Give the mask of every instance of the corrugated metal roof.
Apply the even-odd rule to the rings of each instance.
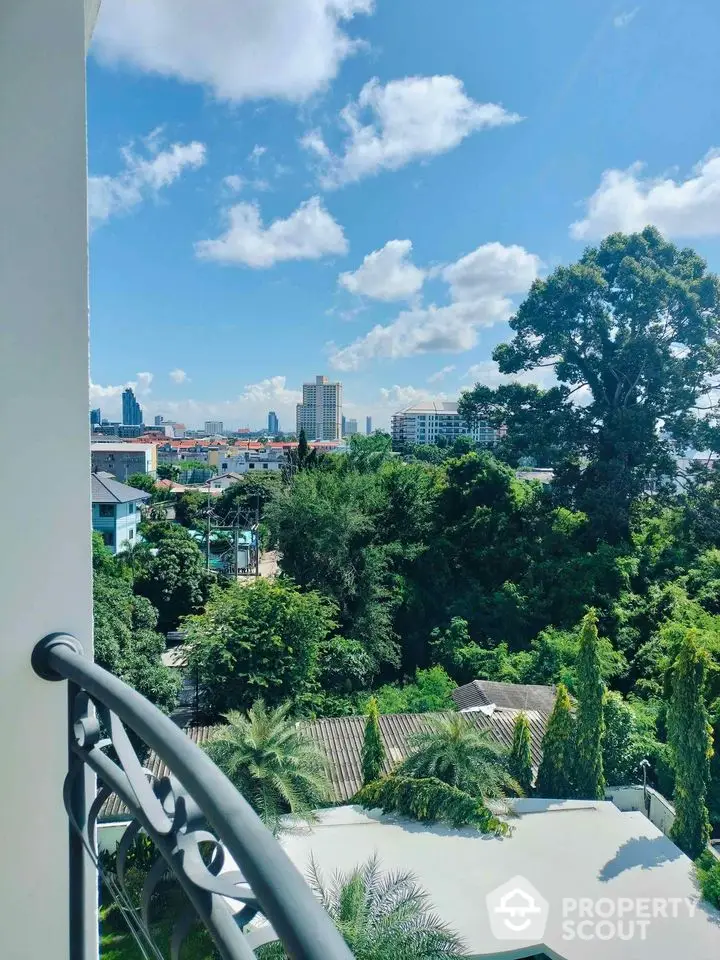
[[[327,760],[331,783],[333,802],[345,803],[356,794],[362,785],[361,755],[366,718],[363,714],[301,722],[301,728],[317,745]],[[386,755],[383,772],[388,773],[408,756],[408,740],[414,734],[427,730],[437,718],[457,715],[456,713],[396,714],[380,716],[380,727]],[[481,713],[465,714],[466,720],[479,729],[489,729],[500,743],[509,749],[512,743],[515,719],[521,710],[499,708],[489,717]],[[541,745],[548,716],[532,710],[526,712],[531,730],[531,750],[533,766],[538,767],[541,757]],[[127,809],[117,797],[113,796],[104,804],[100,817],[101,821],[127,818]],[[210,739],[215,728],[211,726],[185,727],[185,733],[196,743],[201,745]],[[167,767],[152,751],[144,766],[156,779],[168,774]]]
[[[509,708],[517,710],[536,710],[549,714],[554,706],[556,691],[554,686],[506,683],[482,680],[475,680],[453,690],[452,697],[460,711],[476,709],[494,704],[498,707]]]
[[[134,502],[149,499],[150,495],[146,492],[132,487],[110,478],[106,473],[92,473],[91,480],[92,503],[111,504]]]

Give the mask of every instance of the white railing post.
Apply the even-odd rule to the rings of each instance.
[[[68,764],[66,684],[45,682],[33,673],[30,658],[35,642],[50,632],[66,630],[78,637],[88,652],[92,646],[89,469],[85,80],[85,0],[1,0],[0,15],[0,439],[3,452],[0,600],[2,623],[0,641],[0,771],[2,778],[0,849],[1,956],[16,960],[69,959],[69,831],[61,789]]]

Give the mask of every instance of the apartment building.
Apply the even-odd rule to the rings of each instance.
[[[436,444],[438,440],[452,443],[461,436],[469,436],[476,442],[492,445],[496,442],[497,432],[483,421],[471,427],[459,415],[457,402],[443,402],[427,401],[408,407],[392,416],[392,440],[394,449],[400,449],[406,445],[419,444]]]
[[[303,429],[308,441],[317,440],[339,441],[342,436],[342,383],[329,381],[327,377],[318,374],[313,383],[303,383],[303,402],[297,405],[296,418],[296,428],[298,436]]]

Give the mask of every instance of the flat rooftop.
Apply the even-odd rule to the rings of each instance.
[[[526,800],[517,801],[513,837],[503,839],[483,837],[475,832],[423,824],[348,806],[318,812],[319,824],[281,837],[284,848],[299,870],[305,874],[312,855],[328,880],[335,870],[347,871],[377,852],[384,871],[411,870],[428,893],[438,915],[464,939],[468,957],[516,960],[542,953],[553,960],[717,960],[720,955],[720,913],[700,900],[690,860],[641,813],[620,811],[610,802]],[[542,939],[498,940],[491,927],[485,896],[518,876],[530,882],[548,903],[548,920]],[[578,922],[577,911],[563,914],[565,898],[575,901],[585,898],[599,907],[593,919],[570,939],[562,921]],[[635,923],[631,939],[607,938],[617,917],[596,926],[619,903],[624,904],[622,933],[630,932],[629,921],[651,917],[643,929]]]

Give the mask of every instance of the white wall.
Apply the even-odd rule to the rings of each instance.
[[[647,793],[649,800],[649,810],[645,807],[644,790],[642,786],[607,787],[606,798],[612,801],[616,807],[622,811],[639,811],[644,813],[655,826],[668,836],[675,819],[675,810],[672,804],[664,797],[652,788],[648,786]]]
[[[88,651],[91,645],[90,473],[88,443],[88,350],[86,262],[85,24],[84,0],[0,0],[0,411],[0,444],[13,447],[16,462],[35,463],[38,442],[31,431],[16,430],[16,424],[52,420],[52,428],[43,438],[43,461],[55,464],[51,483],[45,470],[24,469],[22,482],[4,486],[2,533],[0,680],[0,764],[2,779],[0,830],[0,914],[2,918],[2,956],[16,960],[68,960],[67,860],[68,824],[62,801],[62,785],[67,766],[66,684],[42,681],[31,671],[30,656],[35,643],[50,631],[74,632]]]

